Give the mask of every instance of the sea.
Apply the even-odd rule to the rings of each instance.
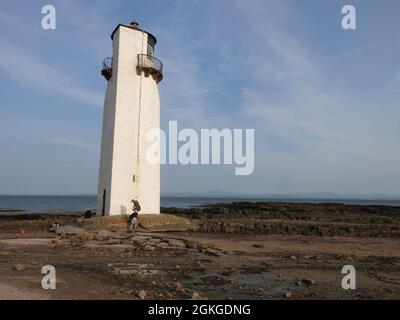
[[[29,212],[55,212],[82,211],[88,209],[94,209],[96,206],[96,196],[90,195],[69,196],[19,195],[0,195],[0,210],[9,209],[21,210]],[[257,197],[171,197],[161,197],[161,207],[168,207],[187,208],[199,206],[206,204],[242,202],[281,202],[304,203],[337,203],[359,205],[373,205],[396,206],[400,206],[400,200],[373,200],[351,199],[295,199],[291,198],[287,199],[281,198],[277,199]]]

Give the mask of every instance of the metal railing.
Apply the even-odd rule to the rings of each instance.
[[[138,54],[138,62],[137,67],[139,71],[143,70],[146,73],[153,75],[158,84],[163,78],[163,65],[161,61],[154,57],[150,55],[144,54]],[[103,60],[101,74],[109,81],[112,76],[112,72],[113,58],[108,57]]]
[[[138,69],[142,70],[151,74],[154,76],[157,82],[161,81],[163,77],[163,65],[161,61],[154,57],[150,55],[144,54],[139,54],[138,57],[138,66],[137,64]]]
[[[102,64],[102,68],[101,73],[107,80],[107,81],[111,79],[112,75],[112,64],[113,58],[109,57],[105,58]]]

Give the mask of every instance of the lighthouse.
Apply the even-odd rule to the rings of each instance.
[[[142,214],[160,214],[160,164],[146,159],[146,152],[150,145],[153,151],[155,147],[154,141],[148,141],[146,134],[152,130],[160,128],[160,104],[158,88],[158,83],[163,79],[163,65],[154,55],[156,39],[153,35],[139,28],[139,24],[135,21],[128,25],[120,23],[112,33],[113,56],[104,60],[101,73],[107,81],[107,86],[104,104],[97,206],[97,215],[109,216],[131,214],[133,200],[139,201]],[[155,153],[159,155],[159,143],[157,143]]]

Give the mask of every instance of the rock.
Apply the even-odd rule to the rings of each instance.
[[[110,239],[112,240],[108,240],[103,244],[108,245],[112,245],[121,244],[121,241],[119,240]]]
[[[259,287],[259,288],[254,289],[254,292],[257,294],[263,294],[265,292],[264,288]]]
[[[197,250],[201,253],[205,252],[207,249],[208,248],[207,245],[202,244],[198,244],[197,246]]]
[[[158,244],[158,243],[162,242],[162,240],[157,238],[153,238],[149,240],[148,243],[152,245]]]
[[[291,258],[289,259],[296,260],[297,260],[297,257],[293,255],[289,257]]]
[[[110,267],[114,267],[123,266],[126,264],[124,263],[120,262],[122,263],[116,262],[118,263],[108,263],[107,266]]]
[[[80,240],[85,241],[89,241],[93,240],[93,236],[86,233],[86,232],[84,233],[83,233],[78,236]]]
[[[301,280],[302,284],[304,284],[308,286],[315,285],[316,283],[316,281],[312,279],[303,279]]]
[[[123,253],[133,249],[131,245],[118,244],[114,244],[110,245],[106,244],[107,245],[99,245],[98,248],[102,249],[106,249],[111,251],[115,253]],[[86,245],[83,246],[86,247]]]
[[[192,295],[192,299],[195,300],[199,300],[200,296],[197,292],[194,292]]]
[[[293,296],[291,291],[286,291],[284,294],[284,298],[289,299],[293,298],[291,297]]]
[[[145,290],[140,290],[138,293],[138,297],[143,300],[146,299],[147,295],[147,294]]]
[[[113,235],[114,234],[110,231],[104,230],[102,230],[98,232],[97,235],[101,237],[109,237]]]
[[[185,246],[186,244],[186,248],[191,249],[195,249],[197,248],[197,244],[194,242],[190,241],[186,241]]]
[[[146,240],[142,239],[133,239],[132,242],[132,244],[137,246],[141,246],[146,244]]]
[[[186,247],[185,243],[181,240],[173,239],[168,239],[167,241],[170,245],[175,247],[184,248]]]
[[[74,235],[78,235],[86,232],[87,231],[79,227],[68,225],[64,226],[60,226],[55,232],[57,234],[62,235],[60,234],[72,236]]]
[[[119,275],[137,275],[138,271],[135,269],[124,269],[116,268],[112,270],[112,274]]]
[[[200,296],[197,292],[193,292],[191,299],[192,300],[207,300],[207,298]]]
[[[149,241],[147,240],[151,239],[150,237],[146,236],[145,236],[136,235],[132,237],[132,240],[137,241]]]
[[[182,283],[178,282],[176,283],[176,287],[175,291],[178,292],[182,292],[184,291],[184,287]]]
[[[26,270],[26,266],[22,264],[18,263],[14,265],[13,269],[17,271],[22,271]]]
[[[155,248],[156,247],[162,250],[163,249],[174,249],[176,248],[167,243],[163,242],[155,244]]]
[[[155,249],[155,247],[151,245],[147,244],[149,245],[147,245],[143,248],[147,251],[154,251]]]
[[[221,254],[219,251],[212,249],[206,249],[205,252],[205,254],[218,257],[222,255]]]
[[[205,271],[206,269],[205,267],[201,262],[197,261],[194,264],[194,268],[198,271]]]
[[[131,276],[148,277],[156,275],[160,273],[160,271],[155,269],[144,269],[126,266],[127,267],[119,268],[113,268],[112,273],[112,274],[117,275],[127,276]]]
[[[53,233],[55,233],[59,227],[59,224],[57,223],[53,223],[49,224],[47,231]]]

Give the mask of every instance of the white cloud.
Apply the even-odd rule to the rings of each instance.
[[[69,146],[86,149],[99,151],[99,147],[96,145],[85,142],[74,140],[58,138],[55,138],[53,139],[46,140],[51,143]]]
[[[241,98],[242,114],[253,120],[256,131],[256,140],[263,139],[263,148],[256,153],[257,159],[274,167],[274,171],[269,171],[266,165],[261,163],[261,170],[269,175],[267,179],[279,180],[276,172],[287,173],[288,177],[281,176],[287,188],[300,187],[303,191],[313,186],[320,190],[337,191],[386,190],[391,190],[396,184],[393,176],[400,178],[399,163],[400,155],[397,138],[390,128],[394,126],[389,116],[379,112],[387,97],[382,93],[379,105],[363,97],[355,97],[350,87],[347,91],[337,86],[324,71],[321,65],[324,61],[314,56],[311,49],[287,28],[289,18],[301,26],[294,13],[280,1],[284,9],[276,10],[276,3],[260,1],[248,3],[237,1],[238,11],[242,12],[245,23],[250,29],[248,33],[251,42],[257,43],[257,53],[247,60],[247,65],[250,71],[248,85],[243,88]],[[285,146],[285,151],[275,151],[268,147],[272,137],[279,137]],[[359,48],[345,53],[341,56],[347,56],[361,52],[365,48]],[[358,181],[369,180],[380,183],[367,185]],[[392,177],[386,184],[378,177]],[[284,12],[286,16],[282,17],[278,12]],[[342,57],[338,55],[329,59],[334,59]]]
[[[103,94],[91,91],[80,86],[78,81],[68,76],[68,71],[63,69],[52,66],[47,63],[42,58],[26,48],[21,46],[3,44],[0,53],[0,70],[2,70],[13,80],[25,87],[39,92],[43,94],[60,95],[69,99],[93,106],[101,107],[103,103]]]

